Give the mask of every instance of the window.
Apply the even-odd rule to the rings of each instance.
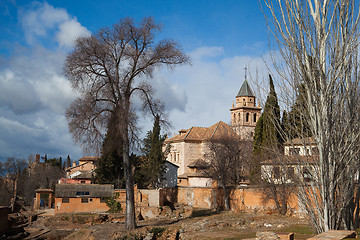
[[[89,192],[80,191],[75,193],[77,194],[75,195],[80,196],[85,196],[89,195]]]
[[[81,203],[88,203],[88,198],[81,198]]]
[[[289,151],[290,155],[299,155],[300,149],[301,148],[290,148]]]
[[[274,166],[273,171],[273,178],[278,179],[280,178],[280,167],[276,166]]]
[[[256,113],[254,113],[253,121],[256,122]]]
[[[62,198],[62,203],[69,203],[69,198]]]
[[[91,198],[88,200],[91,202],[94,200]]]
[[[246,122],[249,122],[249,113],[246,113]]]
[[[303,169],[303,178],[305,182],[310,182],[311,180],[311,174],[309,170],[305,167]]]
[[[293,179],[295,175],[294,168],[295,167],[288,167],[287,170],[288,177],[289,179]]]
[[[85,184],[85,180],[81,180],[81,184]]]

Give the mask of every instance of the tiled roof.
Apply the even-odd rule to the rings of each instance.
[[[255,97],[255,96],[251,88],[246,79],[245,80],[242,85],[236,97],[244,97],[246,96]]]
[[[178,178],[183,179],[189,178],[192,177],[210,178],[212,178],[209,175],[204,172],[200,171],[202,172],[186,173],[178,176]]]
[[[92,156],[86,156],[81,158],[80,157],[79,161],[97,161],[101,158],[100,157]]]
[[[236,137],[237,136],[235,132],[233,130],[231,126],[221,121],[219,121],[219,122],[207,128],[205,127],[192,127],[186,130],[180,130],[178,134],[171,138],[166,140],[166,142],[192,141],[207,141],[214,138],[224,136],[232,136]]]
[[[201,159],[198,159],[194,161],[188,165],[188,167],[193,168],[206,168],[210,165],[208,163]]]

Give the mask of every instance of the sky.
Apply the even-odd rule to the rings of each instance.
[[[77,37],[88,36],[105,27],[110,27],[122,18],[131,16],[138,23],[145,17],[151,16],[164,27],[156,39],[174,39],[191,58],[191,65],[181,66],[171,69],[158,69],[151,80],[158,98],[164,102],[168,118],[173,126],[166,132],[170,137],[180,129],[186,129],[193,126],[208,127],[219,121],[230,123],[230,109],[245,77],[245,66],[247,70],[247,77],[256,94],[260,94],[261,83],[267,78],[268,73],[267,64],[269,64],[268,33],[264,16],[257,0],[224,0],[220,1],[194,0],[143,1],[115,0],[100,1],[94,0],[64,0],[32,1],[0,0],[0,162],[8,157],[27,158],[29,154],[38,153],[42,156],[66,158],[67,154],[74,160],[91,153],[81,151],[81,146],[73,140],[68,128],[68,124],[64,113],[78,94],[72,90],[68,80],[63,76],[63,66],[66,55],[70,53]],[[151,118],[145,117],[139,122],[143,135],[152,128],[153,123]]]

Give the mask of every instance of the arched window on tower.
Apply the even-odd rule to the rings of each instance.
[[[256,122],[256,113],[254,113],[254,116],[253,121]]]
[[[249,113],[246,113],[246,122],[249,122]]]

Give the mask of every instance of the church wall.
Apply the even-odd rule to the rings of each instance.
[[[195,142],[197,143],[191,142],[186,142],[184,148],[184,154],[185,152],[184,159],[184,173],[185,173],[189,172],[188,165],[196,160],[203,158],[202,151],[202,147],[201,143]],[[182,174],[181,172],[180,174]]]

